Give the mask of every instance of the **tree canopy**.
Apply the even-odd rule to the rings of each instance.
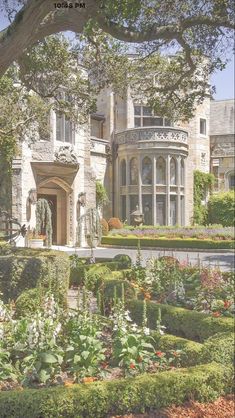
[[[201,102],[212,90],[209,85],[209,76],[216,69],[222,69],[226,63],[226,51],[231,43],[234,24],[234,8],[232,0],[143,0],[85,0],[84,4],[78,1],[60,2],[49,0],[2,0],[0,10],[9,20],[9,27],[0,32],[0,111],[0,141],[6,147],[27,134],[35,137],[35,133],[39,126],[46,131],[48,123],[48,111],[51,107],[58,112],[68,113],[74,124],[87,120],[87,115],[95,109],[95,97],[103,87],[112,85],[113,90],[124,96],[129,85],[131,93],[136,99],[144,97],[149,105],[160,115],[169,116],[174,119],[189,119],[193,114],[196,103]],[[76,40],[72,44],[62,36],[52,35],[68,30],[76,33]],[[54,4],[61,4],[65,7],[56,8]],[[61,95],[61,86],[67,95]]]

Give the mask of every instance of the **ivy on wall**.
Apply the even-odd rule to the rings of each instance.
[[[195,169],[194,174],[194,207],[193,220],[194,224],[198,224],[203,225],[207,223],[208,213],[207,206],[201,202],[206,200],[207,195],[211,192],[215,179],[214,175],[210,173],[205,173]]]
[[[97,180],[96,183],[96,204],[97,208],[101,208],[109,201],[106,189],[105,188],[101,182]]]

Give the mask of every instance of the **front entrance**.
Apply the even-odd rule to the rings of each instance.
[[[57,195],[43,194],[38,193],[37,196],[38,199],[42,198],[43,199],[47,200],[51,210],[52,216],[52,243],[53,245],[57,244]]]

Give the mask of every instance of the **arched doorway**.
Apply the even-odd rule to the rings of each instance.
[[[50,206],[52,213],[52,230],[53,228],[52,244],[60,245],[64,245],[68,244],[69,240],[69,197],[72,191],[71,187],[64,180],[57,177],[50,177],[40,182],[37,187],[37,198],[43,198],[47,200]]]

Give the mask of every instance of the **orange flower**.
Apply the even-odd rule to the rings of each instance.
[[[151,298],[151,294],[149,292],[145,292],[147,293],[144,293],[144,297],[146,300],[150,300]]]
[[[178,357],[179,356],[179,352],[178,354],[175,350],[173,353],[173,356]]]
[[[135,367],[136,367],[134,363],[130,363],[130,367],[131,369],[135,369]]]
[[[65,387],[72,387],[73,385],[73,383],[68,381],[65,381],[64,384]]]
[[[218,311],[214,312],[212,314],[213,317],[220,317],[221,315],[222,314]]]
[[[92,377],[84,377],[82,380],[82,382],[86,384],[86,383],[90,383],[96,380],[96,378]]]
[[[160,351],[156,351],[155,354],[156,356],[160,358],[164,356],[166,354]]]

